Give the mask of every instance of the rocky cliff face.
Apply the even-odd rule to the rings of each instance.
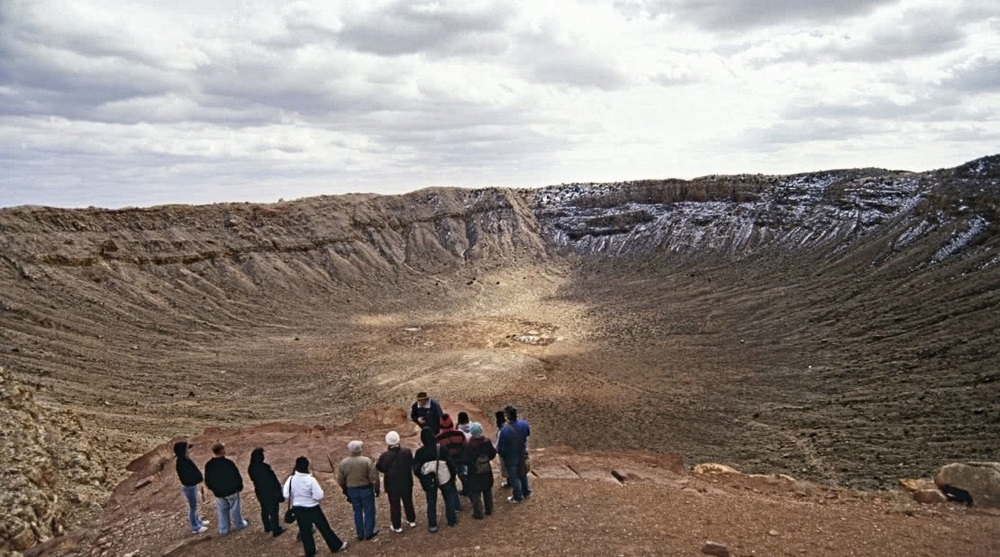
[[[576,184],[544,188],[528,194],[547,246],[557,251],[591,255],[715,254],[724,258],[738,259],[762,252],[789,254],[821,253],[834,257],[868,240],[886,239],[896,252],[923,239],[937,237],[938,246],[929,262],[941,260],[983,240],[997,221],[1000,198],[1000,155],[977,160],[956,169],[918,174],[870,169],[826,172],[787,176],[712,176],[689,181],[650,181],[609,184]]]
[[[62,533],[68,527],[79,525],[79,519],[99,508],[106,496],[108,473],[99,448],[92,443],[74,414],[43,408],[37,404],[31,391],[12,378],[8,372],[0,367],[0,458],[2,462],[0,500],[0,552],[24,550],[37,542]]]
[[[1000,154],[973,161],[955,169],[916,174],[872,169],[823,172],[788,176],[711,176],[690,181],[671,180],[599,184],[571,184],[524,191],[428,189],[401,196],[354,195],[316,198],[267,205],[227,204],[112,210],[64,210],[28,207],[0,210],[0,256],[25,279],[44,272],[46,267],[90,267],[188,265],[219,260],[236,262],[251,276],[256,263],[269,256],[288,261],[306,258],[332,282],[349,282],[408,271],[431,272],[464,264],[495,265],[525,258],[538,260],[548,253],[590,255],[714,254],[737,259],[766,250],[839,253],[872,236],[887,237],[896,250],[939,233],[949,237],[932,256],[937,261],[978,242],[995,227],[998,216]]]

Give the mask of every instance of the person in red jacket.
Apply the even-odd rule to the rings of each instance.
[[[463,496],[467,495],[466,486],[466,469],[462,461],[462,453],[467,443],[467,439],[464,433],[456,428],[449,414],[442,414],[440,422],[440,431],[436,437],[439,444],[448,452],[449,458],[454,465],[461,485],[459,495]],[[461,504],[459,504],[459,510],[461,510]]]

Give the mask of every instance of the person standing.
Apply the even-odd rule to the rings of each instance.
[[[337,471],[337,481],[352,505],[357,538],[362,541],[373,538],[380,532],[376,526],[376,514],[375,499],[380,493],[378,472],[372,459],[362,455],[363,441],[354,440],[348,443],[349,456],[345,458],[339,463]]]
[[[299,535],[306,557],[314,557],[317,551],[313,534],[313,526],[317,528],[332,554],[347,549],[347,542],[340,539],[332,529],[320,506],[325,493],[319,483],[309,472],[309,461],[305,456],[301,456],[296,459],[293,475],[288,478],[283,487],[283,494],[288,500],[295,517],[299,530]]]
[[[230,530],[237,531],[241,530],[248,526],[248,522],[241,516],[241,508],[240,493],[244,487],[242,477],[235,463],[226,457],[225,445],[221,443],[215,443],[212,448],[214,457],[205,464],[205,485],[215,494],[219,536],[229,535]]]
[[[467,496],[466,487],[466,472],[464,464],[462,462],[462,453],[467,443],[465,434],[454,427],[454,423],[448,413],[442,415],[440,422],[441,427],[439,432],[436,436],[438,443],[448,452],[449,458],[454,465],[461,484],[460,496]],[[459,503],[459,510],[461,510],[461,503]]]
[[[402,532],[401,517],[401,510],[405,510],[405,515],[408,525],[412,528],[416,526],[412,493],[413,487],[413,478],[411,471],[413,460],[412,451],[408,448],[400,446],[400,438],[397,432],[389,431],[385,438],[387,449],[379,458],[376,464],[376,468],[383,476],[384,490],[389,501],[391,526],[392,531],[398,533]]]
[[[503,410],[495,411],[495,419],[497,434],[497,444],[499,444],[500,433],[506,423],[506,417]],[[501,487],[503,488],[507,488],[511,487],[507,478],[507,473],[505,464],[502,455],[498,453],[498,459],[500,466],[500,475],[503,480]]]
[[[530,428],[528,422],[517,418],[517,409],[513,406],[507,406],[504,410],[507,424],[500,430],[497,449],[502,458],[507,470],[508,480],[513,488],[513,494],[506,500],[511,503],[519,503],[532,494],[528,481],[527,472],[527,440],[530,433]]]
[[[201,499],[204,500],[204,486],[198,487],[203,481],[203,475],[188,454],[188,450],[192,445],[186,441],[174,443],[174,450],[176,457],[176,471],[182,486],[182,492],[187,503],[188,509],[189,526],[192,533],[199,534],[207,531],[208,521],[203,521],[199,516],[198,507],[199,491],[201,495]]]
[[[284,497],[282,493],[282,486],[271,466],[264,461],[264,449],[258,447],[252,451],[248,470],[248,474],[254,486],[255,494],[260,504],[262,524],[265,532],[271,532],[275,538],[286,531],[281,527],[279,516],[280,503],[284,501]]]
[[[471,440],[463,451],[463,462],[468,470],[468,479],[466,483],[466,488],[471,501],[474,519],[482,519],[486,515],[491,515],[494,507],[492,490],[494,482],[492,467],[490,463],[497,454],[492,442],[484,436],[482,424],[473,421],[470,425]]]
[[[456,428],[460,431],[465,435],[467,441],[471,439],[471,434],[470,430],[471,424],[469,416],[467,412],[460,411],[457,416],[457,423]]]
[[[447,524],[454,527],[457,523],[458,495],[455,485],[456,470],[450,459],[446,450],[438,445],[433,430],[429,427],[424,427],[421,431],[421,438],[422,446],[414,453],[413,474],[418,477],[426,496],[427,508],[428,528],[431,533],[437,532],[437,493],[440,488],[445,504],[445,513]],[[424,474],[423,466],[428,463],[435,463],[431,466],[428,474]],[[448,480],[442,484],[438,481],[439,475],[448,475]],[[441,467],[447,468],[447,474],[437,474]]]
[[[436,436],[440,429],[440,421],[443,411],[438,401],[431,399],[425,391],[417,392],[416,400],[411,407],[411,411],[410,416],[412,421],[422,428],[427,427],[431,428]]]

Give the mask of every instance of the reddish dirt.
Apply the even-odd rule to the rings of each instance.
[[[346,442],[354,437],[365,440],[365,453],[375,457],[385,448],[380,438],[390,429],[401,431],[406,446],[416,446],[416,427],[406,423],[405,410],[388,408],[366,413],[345,426],[330,428],[273,424],[230,430],[211,430],[193,438],[192,458],[200,463],[210,458],[209,446],[216,441],[226,442],[228,454],[245,470],[252,447],[262,446],[279,476],[287,474],[296,455],[307,454],[328,495],[323,507],[335,531],[349,542],[348,555],[548,555],[695,556],[707,541],[725,542],[733,556],[770,555],[857,556],[892,554],[922,556],[1000,556],[1000,512],[953,505],[918,505],[899,492],[875,494],[816,485],[779,475],[695,474],[686,469],[677,455],[640,453],[579,453],[565,446],[533,450],[533,497],[518,506],[503,501],[509,491],[495,487],[496,513],[482,521],[472,520],[467,500],[455,528],[442,527],[436,535],[426,532],[425,504],[418,486],[414,489],[419,527],[397,535],[389,530],[386,498],[377,499],[381,532],[373,541],[355,541],[350,506],[341,497],[330,465],[346,455]],[[243,493],[244,516],[251,521],[248,530],[220,538],[215,532],[213,503],[206,504],[202,515],[214,522],[208,533],[196,536],[187,532],[185,507],[167,443],[131,463],[135,473],[116,488],[100,525],[64,536],[26,553],[34,557],[66,555],[194,556],[243,555],[278,557],[302,554],[293,534],[275,539],[261,530],[258,506],[250,488]],[[445,403],[446,411],[469,410],[474,419],[486,417],[470,405]]]

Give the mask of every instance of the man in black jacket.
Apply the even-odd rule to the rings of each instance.
[[[228,535],[232,523],[234,531],[240,531],[249,524],[241,515],[241,508],[240,493],[243,488],[243,479],[235,463],[225,456],[225,445],[217,442],[212,448],[214,457],[205,464],[205,485],[215,494],[219,536]]]
[[[410,415],[412,421],[420,427],[429,427],[436,436],[440,432],[440,420],[443,414],[443,411],[438,401],[429,397],[426,391],[422,391],[416,394],[416,402],[412,403]]]

